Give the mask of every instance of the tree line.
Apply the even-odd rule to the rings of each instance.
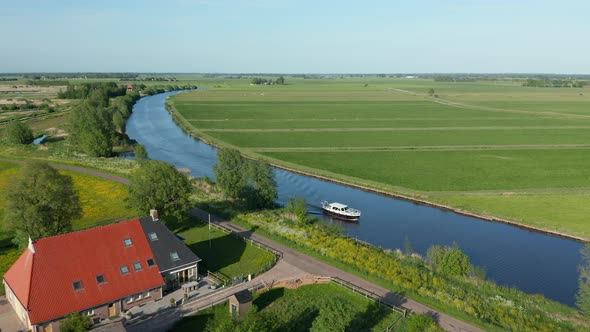
[[[252,84],[259,85],[271,85],[275,84],[279,85],[283,85],[285,84],[285,80],[283,76],[281,76],[276,79],[276,80],[261,78],[256,77],[251,80]]]
[[[576,88],[582,88],[588,83],[585,81],[570,80],[548,79],[528,79],[521,85],[527,87],[553,87]]]

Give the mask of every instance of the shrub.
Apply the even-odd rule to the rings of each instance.
[[[406,326],[408,331],[413,332],[421,332],[436,328],[436,324],[434,320],[431,316],[419,314],[415,314],[408,318],[406,322]]]
[[[26,124],[22,122],[16,121],[12,121],[7,125],[6,130],[6,135],[9,142],[15,144],[29,144],[33,142],[34,138],[33,133],[30,127]]]

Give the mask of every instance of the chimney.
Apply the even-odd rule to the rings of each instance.
[[[151,209],[150,212],[150,216],[151,216],[153,221],[158,221],[159,219],[158,211],[155,209]]]
[[[34,243],[29,235],[29,240],[28,249],[34,254],[35,254],[35,250]]]

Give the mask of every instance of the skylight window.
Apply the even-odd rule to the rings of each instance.
[[[180,259],[178,253],[176,252],[171,252],[170,255],[170,257],[172,261],[176,261]]]
[[[151,241],[155,241],[158,240],[158,237],[156,233],[154,232],[152,232],[148,234],[149,237]]]
[[[125,246],[127,247],[133,245],[133,243],[131,239],[132,238],[126,238],[125,240],[124,238],[124,242],[123,240]]]
[[[123,274],[124,275],[129,273],[129,269],[127,265],[124,265],[120,267],[120,271],[122,275]]]
[[[150,258],[151,259],[147,259],[147,263],[148,267],[156,266],[155,265],[155,264],[154,260]]]
[[[83,288],[83,286],[82,281],[77,281],[73,282],[73,287],[75,291],[82,290]]]
[[[105,275],[100,274],[102,275],[97,275],[96,278],[98,284],[101,284],[106,282],[106,280],[104,276]]]
[[[132,264],[134,265],[133,266],[135,271],[139,271],[142,270],[142,266],[141,266],[140,262],[136,262]]]

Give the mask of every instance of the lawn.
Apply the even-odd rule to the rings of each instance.
[[[331,177],[352,183],[403,194],[418,194],[422,197],[474,212],[505,218],[590,239],[590,224],[581,223],[587,214],[573,204],[590,192],[590,173],[587,169],[590,141],[590,89],[522,87],[520,82],[509,80],[466,82],[438,82],[422,79],[360,77],[340,79],[310,79],[288,78],[286,86],[251,86],[247,80],[212,80],[208,90],[181,94],[170,98],[176,111],[196,129],[196,134],[207,140],[240,148],[242,152],[255,158],[263,156],[274,163],[299,170]],[[501,195],[513,191],[530,194],[526,197]],[[430,87],[434,89],[436,96],[426,94]],[[573,188],[580,196],[570,196]],[[448,191],[457,193],[451,198]]]
[[[262,328],[266,331],[382,331],[401,317],[389,309],[339,286],[335,284],[315,285],[303,286],[295,290],[280,288],[270,290],[256,295],[253,303],[256,309],[246,321],[251,325],[255,320],[257,328]],[[225,303],[184,318],[173,327],[172,331],[203,331],[206,327],[223,326],[230,331],[233,324],[226,301]],[[403,318],[398,324],[394,331],[405,331]],[[237,330],[246,330],[245,322],[240,324]]]
[[[208,225],[200,222],[195,222],[189,229],[179,233],[179,235],[186,239],[186,244],[202,259],[201,268],[217,273],[219,272],[227,277],[231,278],[241,276],[247,277],[248,274],[256,274],[271,267],[275,260],[275,256],[271,253],[265,250],[252,245],[235,236],[225,232],[215,227],[211,227],[210,234]]]

